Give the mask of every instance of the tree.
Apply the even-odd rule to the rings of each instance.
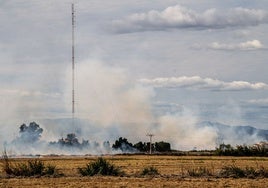
[[[148,151],[147,144],[146,143],[142,143],[141,141],[137,143],[134,145],[134,149],[135,148],[141,152],[145,152]]]
[[[155,150],[159,152],[167,152],[171,150],[170,143],[169,143],[162,141],[160,142],[156,142],[155,145]]]
[[[120,137],[119,139],[115,141],[115,142],[112,146],[113,149],[120,149],[121,151],[128,152],[134,152],[135,150],[135,148],[134,148],[132,143],[129,143],[127,139],[125,138]]]
[[[39,141],[40,138],[43,131],[43,129],[38,126],[40,125],[36,124],[38,123],[32,122],[28,126],[24,124],[23,123],[20,127],[20,131],[19,133],[20,135],[18,139],[20,139],[18,140],[22,142],[33,143]]]

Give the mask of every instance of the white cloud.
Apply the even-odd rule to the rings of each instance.
[[[256,83],[251,83],[244,81],[238,81],[226,82],[215,79],[209,78],[202,78],[198,76],[189,77],[183,76],[181,77],[172,77],[164,78],[144,79],[140,79],[139,81],[144,84],[148,85],[152,85],[154,87],[167,87],[174,88],[178,87],[182,88],[201,89],[206,89],[214,91],[233,91],[252,90],[257,90],[268,89],[268,85],[265,83],[260,82]]]
[[[13,95],[21,97],[50,97],[55,98],[60,96],[62,94],[58,93],[47,93],[39,91],[24,90],[14,89],[4,89],[0,90],[0,95]]]
[[[258,40],[250,40],[252,41],[248,41],[237,44],[228,44],[215,42],[209,45],[208,48],[216,50],[256,50],[263,49],[265,48],[263,44]]]
[[[197,29],[211,28],[215,29],[219,28],[234,27],[243,26],[243,27],[259,25],[259,24],[268,23],[268,15],[267,11],[256,9],[236,8],[222,11],[215,9],[209,9],[202,13],[198,13],[193,10],[187,8],[179,5],[171,6],[167,8],[162,11],[152,10],[145,13],[141,13],[133,14],[123,19],[113,21],[113,25],[116,32],[134,32],[150,30],[164,30],[170,28],[199,28]]]
[[[257,105],[261,105],[262,106],[263,105],[264,106],[268,105],[268,98],[262,98],[260,99],[253,99],[248,101],[249,104]]]

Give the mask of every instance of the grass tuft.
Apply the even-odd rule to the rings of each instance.
[[[4,172],[8,173],[6,174],[11,174],[12,172],[12,170],[10,162],[7,154],[6,149],[5,149],[2,154],[3,162],[4,160],[3,168]]]
[[[96,175],[111,176],[118,176],[123,175],[123,171],[122,171],[117,167],[110,163],[106,160],[103,158],[101,157],[96,160],[98,161],[92,162],[86,165],[86,167],[82,168],[78,168],[79,173],[83,176],[92,176]]]
[[[208,168],[204,167],[197,167],[199,168],[195,168],[189,169],[187,170],[187,174],[192,177],[203,177],[212,176],[212,173]]]
[[[145,167],[141,173],[141,175],[144,175],[142,176],[147,175],[159,175],[159,173],[157,169],[158,168],[156,168],[152,166],[148,166],[150,167]]]
[[[29,160],[25,163],[19,163],[15,165],[11,164],[11,163],[6,152],[7,151],[4,151],[2,156],[4,160],[4,162],[3,169],[6,174],[10,176],[21,176],[25,177],[36,176],[53,175],[57,175],[57,173],[56,166],[50,164],[46,166],[41,160],[36,160],[38,159],[33,160]]]
[[[260,177],[267,178],[268,176],[268,169],[267,169],[262,166],[258,167],[260,168],[247,167],[244,169],[238,167],[234,165],[230,165],[232,166],[226,166],[221,169],[220,173],[220,177],[226,177],[241,178],[245,178],[243,177],[250,178],[255,178]]]
[[[57,169],[55,165],[48,164],[44,170],[44,174],[52,176],[53,175],[58,175],[58,173]],[[61,175],[63,175],[62,173]]]
[[[245,173],[243,169],[233,164],[234,165],[229,166],[225,166],[221,169],[220,174],[221,177],[227,177],[240,178],[245,177]]]

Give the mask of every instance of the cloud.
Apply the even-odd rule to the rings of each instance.
[[[167,8],[162,11],[152,10],[148,12],[144,13],[138,13],[130,15],[124,19],[118,20],[113,20],[113,29],[117,32],[121,33],[136,32],[152,30],[163,30],[173,28],[186,28],[209,29],[216,29],[230,27],[240,27],[255,26],[261,24],[268,23],[268,14],[265,10],[256,9],[236,8],[222,11],[215,9],[209,9],[201,13],[195,11],[179,5],[171,6]]]
[[[150,85],[154,87],[158,87],[181,88],[202,89],[205,89],[213,91],[234,91],[253,90],[257,90],[268,89],[268,85],[265,83],[260,82],[256,83],[251,83],[244,81],[239,81],[225,82],[220,80],[209,78],[202,78],[198,76],[194,76],[190,77],[183,76],[181,77],[169,77],[165,78],[143,79],[138,80],[145,85]]]
[[[218,50],[256,50],[263,49],[265,48],[263,44],[258,40],[251,40],[253,41],[248,41],[237,44],[228,44],[215,42],[209,45],[208,46],[209,49]]]
[[[20,97],[27,97],[31,98],[36,97],[46,97],[57,98],[61,96],[61,94],[59,93],[47,93],[39,91],[24,90],[14,89],[3,89],[1,90],[0,91],[0,95],[7,95],[11,96],[12,95]]]
[[[267,106],[268,104],[268,98],[263,98],[259,99],[254,99],[247,101],[248,103],[254,105]]]

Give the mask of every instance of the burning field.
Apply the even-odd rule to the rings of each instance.
[[[268,166],[268,158],[246,157],[228,157],[172,156],[142,155],[112,155],[110,156],[103,156],[104,160],[120,169],[125,173],[118,176],[107,176],[98,174],[97,176],[82,176],[78,169],[86,166],[86,164],[94,163],[99,158],[94,156],[70,157],[46,157],[44,156],[38,159],[46,165],[48,164],[55,165],[57,171],[57,175],[51,176],[15,177],[9,176],[4,173],[3,168],[1,168],[0,187],[154,187],[240,187],[265,187],[267,182],[267,176],[258,176],[253,173],[248,176],[242,176],[240,169],[244,172],[254,171],[259,174],[261,169],[267,172]],[[9,159],[11,164],[16,165],[24,163],[29,159],[20,159]],[[237,173],[223,175],[223,169],[227,170],[227,167],[233,167]],[[155,169],[157,173],[148,174],[144,173],[144,169],[148,167]],[[3,160],[0,162],[3,164]]]
[[[68,3],[64,0],[52,1],[17,0],[9,1],[2,1],[0,3],[1,16],[0,57],[1,61],[0,80],[0,153],[0,187],[174,187],[267,187],[268,173],[268,80],[267,73],[268,45],[267,28],[268,20],[267,1],[248,0],[228,2],[207,0],[202,4],[195,1],[181,1],[177,0],[161,1],[128,1],[116,0],[103,2],[82,0]]]

